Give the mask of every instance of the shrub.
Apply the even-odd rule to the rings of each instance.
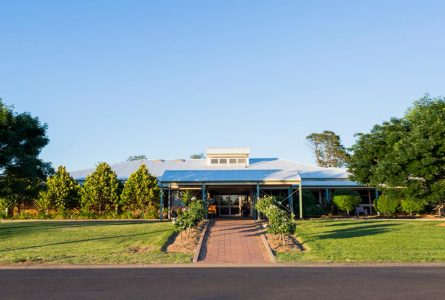
[[[75,207],[78,207],[80,198],[80,186],[69,174],[64,166],[60,166],[54,175],[49,177],[46,184],[46,190],[39,193],[39,197],[36,204],[41,213],[49,214],[47,212],[54,207],[59,215],[65,215],[67,209],[71,209]]]
[[[146,211],[150,212],[157,209],[158,205],[159,189],[156,178],[149,173],[145,165],[143,163],[137,171],[130,175],[124,186],[121,196],[121,204],[124,211],[141,210],[141,217],[143,218]]]
[[[117,212],[119,208],[119,201],[118,192],[119,182],[115,173],[107,163],[100,163],[94,172],[86,177],[85,183],[83,184],[81,192],[81,204],[83,212],[92,211],[99,214],[101,214],[112,211]]]
[[[173,220],[174,228],[175,232],[182,232],[187,230],[187,237],[188,237],[192,228],[197,226],[204,218],[206,214],[205,207],[203,201],[199,200],[190,200],[188,207],[180,214],[179,214],[177,218]]]
[[[303,190],[302,194],[303,206],[303,215],[307,217],[317,217],[321,216],[324,212],[324,210],[321,206],[317,201],[314,195],[311,191],[307,190]],[[294,213],[298,212],[299,206],[294,204]]]
[[[349,212],[354,209],[361,203],[361,199],[357,191],[348,191],[340,190],[335,192],[333,198],[333,202],[339,210],[346,211],[347,215],[349,215]]]
[[[388,194],[383,194],[377,199],[375,204],[376,208],[376,210],[384,215],[395,215],[399,209],[400,205],[400,199],[392,195]]]
[[[267,229],[268,233],[279,235],[283,243],[286,235],[293,234],[296,228],[296,224],[294,220],[294,213],[289,214],[286,210],[280,208],[277,203],[276,199],[273,197],[265,197],[260,199],[259,199],[255,207],[259,211],[264,214],[267,218],[269,222]]]
[[[414,214],[419,213],[423,211],[425,207],[425,203],[424,203],[421,201],[414,199],[411,198],[401,199],[401,205],[402,211],[411,215]]]

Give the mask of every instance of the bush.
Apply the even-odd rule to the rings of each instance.
[[[303,190],[302,194],[303,206],[303,215],[306,217],[317,217],[321,216],[324,212],[324,210],[320,204],[317,201],[312,191],[307,190]],[[298,204],[297,206],[294,202],[294,213],[298,213]]]
[[[349,212],[357,207],[361,202],[361,198],[357,191],[353,191],[340,190],[335,192],[333,198],[333,202],[339,210],[346,211],[347,215],[349,215]]]
[[[400,205],[400,199],[394,196],[386,194],[382,194],[375,202],[376,210],[384,215],[388,215],[391,216],[396,214],[399,209]]]
[[[286,235],[293,234],[296,228],[296,224],[294,220],[294,213],[289,214],[286,210],[280,208],[275,198],[273,197],[265,197],[260,199],[259,199],[255,207],[259,211],[264,214],[267,218],[269,222],[267,229],[268,233],[279,235],[283,243]]]
[[[82,187],[81,205],[84,212],[91,211],[100,215],[104,213],[113,212],[117,213],[119,209],[119,199],[118,192],[119,182],[115,173],[107,163],[100,163],[92,174],[88,175]]]
[[[419,213],[423,211],[425,207],[425,203],[424,203],[421,201],[414,199],[411,198],[401,199],[401,205],[402,211],[411,215],[414,214]]]
[[[190,200],[188,207],[175,219],[173,220],[174,228],[175,232],[182,232],[187,230],[187,237],[188,237],[192,228],[197,226],[204,218],[206,214],[205,207],[203,201],[199,200]]]

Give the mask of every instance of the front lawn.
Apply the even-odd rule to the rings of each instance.
[[[82,264],[159,263],[182,263],[191,261],[191,254],[167,253],[164,250],[167,240],[173,232],[172,224],[168,222],[112,221],[39,221],[35,222],[22,222],[0,223],[0,264],[21,263],[59,263]]]
[[[282,262],[445,262],[445,227],[436,226],[444,222],[426,221],[412,221],[344,220],[307,220],[298,222],[296,234],[304,243],[310,249],[301,253],[277,253],[278,260]]]

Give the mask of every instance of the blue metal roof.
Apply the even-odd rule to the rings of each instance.
[[[168,170],[158,179],[162,182],[255,182],[278,181],[285,181],[290,182],[301,181],[297,171],[293,170]]]

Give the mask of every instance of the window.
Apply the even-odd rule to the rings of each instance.
[[[211,159],[211,164],[218,164],[218,159]]]
[[[242,158],[240,158],[239,160],[238,158],[238,163],[241,164],[245,164],[246,163],[246,159]]]
[[[236,164],[237,162],[238,161],[234,158],[230,158],[232,159],[229,159],[229,163],[232,164]]]
[[[227,164],[227,159],[220,159],[219,162],[221,164]]]

